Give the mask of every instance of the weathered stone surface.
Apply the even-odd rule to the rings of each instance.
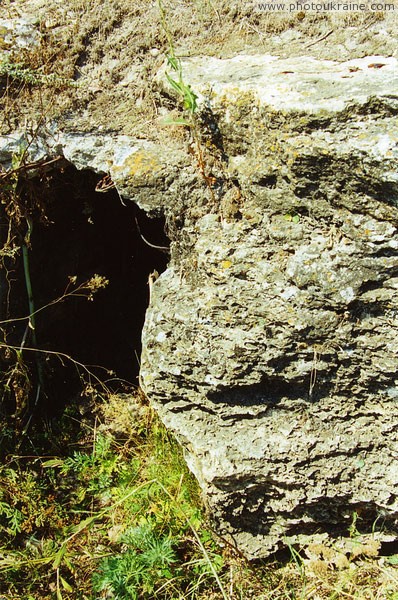
[[[59,155],[65,158],[79,169],[90,169],[98,173],[109,173],[113,180],[121,196],[133,200],[148,212],[166,212],[171,209],[175,203],[176,191],[172,184],[177,179],[183,168],[189,166],[190,161],[180,147],[170,142],[167,149],[151,141],[137,139],[127,136],[97,133],[93,134],[65,133],[57,130],[55,125],[54,130],[46,137],[41,134],[29,141],[24,131],[17,131],[10,135],[0,136],[0,163],[6,168],[10,168],[13,155],[18,155],[22,149],[28,147],[27,160],[31,162],[40,161]]]
[[[21,17],[14,19],[8,19],[0,18],[0,59],[3,60],[13,51],[39,45],[40,34],[37,28],[37,18],[33,16],[29,17]]]
[[[183,63],[184,77],[201,96],[205,132],[202,136],[203,147],[213,147],[207,166],[213,189],[202,187],[208,198],[207,210],[198,210],[196,189],[183,207],[184,230],[178,233],[170,268],[156,281],[143,333],[142,382],[167,426],[174,430],[185,447],[187,460],[202,486],[221,533],[230,536],[248,556],[263,556],[289,542],[304,542],[324,533],[343,535],[355,512],[360,515],[362,527],[370,529],[381,514],[390,533],[398,514],[397,488],[398,392],[398,281],[397,76],[397,61],[390,58],[372,57],[341,64],[310,60],[281,61],[274,57],[240,57],[227,61],[191,59]]]
[[[385,533],[396,537],[398,458],[398,291],[397,59],[375,56],[342,63],[306,58],[283,60],[276,57],[240,56],[230,60],[190,59],[183,62],[184,78],[200,96],[201,110],[195,133],[200,140],[202,160],[193,139],[188,153],[182,136],[159,142],[98,130],[83,134],[71,124],[63,132],[55,122],[30,140],[28,159],[32,161],[61,154],[81,169],[88,168],[111,175],[122,197],[134,200],[147,211],[165,213],[172,244],[170,266],[155,283],[143,333],[142,384],[166,425],[175,432],[186,450],[187,461],[200,482],[220,533],[231,537],[248,556],[264,556],[290,542],[304,543],[319,536],[344,534],[356,511],[362,531],[384,523]],[[0,162],[7,166],[26,141],[26,134],[15,132],[0,139]]]
[[[354,101],[356,105],[366,103],[370,97],[396,96],[397,84],[397,61],[394,57],[370,56],[342,62],[319,60],[307,57],[299,57],[280,59],[276,56],[258,55],[239,55],[227,60],[221,60],[213,57],[185,59],[182,64],[189,83],[205,97],[210,93],[216,103],[229,102],[233,99],[238,106],[245,101],[245,95],[252,93],[254,99],[257,103],[281,112],[295,110],[311,114],[320,113],[326,115],[344,109],[348,103]],[[230,107],[231,113],[227,112],[227,117],[232,118],[234,108]]]

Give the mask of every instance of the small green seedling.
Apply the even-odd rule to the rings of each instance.
[[[164,31],[166,35],[169,47],[169,52],[167,58],[168,65],[175,75],[171,75],[166,71],[165,75],[168,82],[181,99],[185,110],[188,111],[189,119],[182,118],[170,121],[166,121],[165,124],[172,125],[193,126],[192,118],[198,108],[197,103],[198,97],[192,89],[190,85],[184,82],[181,60],[176,55],[172,36],[167,21],[166,12],[162,3],[162,0],[158,0],[158,4],[161,22]]]
[[[190,85],[185,83],[183,80],[182,68],[180,59],[179,59],[174,56],[168,56],[167,59],[169,65],[178,76],[175,80],[167,71],[165,73],[167,80],[171,86],[179,95],[182,98],[184,109],[188,111],[189,115],[193,116],[197,109],[197,99],[198,97],[192,89]]]

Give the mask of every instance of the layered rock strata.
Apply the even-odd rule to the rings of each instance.
[[[381,522],[394,537],[394,523],[397,516],[398,362],[398,188],[397,61],[391,58],[369,57],[344,63],[258,56],[239,56],[229,60],[191,59],[182,64],[186,81],[201,98],[201,146],[212,155],[204,163],[206,206],[194,188],[180,193],[176,245],[169,268],[156,282],[143,333],[142,382],[166,425],[175,432],[185,448],[187,461],[201,484],[220,532],[251,557],[265,556],[287,544],[317,539],[322,535],[343,536],[356,513],[364,531]]]

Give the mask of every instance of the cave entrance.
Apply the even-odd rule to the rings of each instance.
[[[122,201],[115,188],[102,193],[95,190],[102,176],[89,171],[79,171],[66,161],[59,167],[37,177],[24,180],[20,192],[23,202],[40,203],[30,237],[29,266],[35,309],[35,333],[37,348],[45,351],[41,359],[45,383],[40,412],[55,414],[65,408],[71,398],[81,392],[82,371],[76,363],[84,364],[95,377],[105,382],[109,389],[117,390],[126,382],[138,385],[139,361],[141,350],[141,333],[149,300],[148,275],[156,269],[160,274],[167,266],[168,254],[149,245],[145,240],[156,245],[168,247],[169,242],[165,234],[165,221],[163,217],[150,217],[132,202]],[[23,261],[20,256],[7,271],[7,282],[4,273],[2,285],[8,288],[6,309],[3,293],[2,311],[4,320],[30,314],[25,282]],[[104,278],[109,282],[104,289],[99,289],[89,300],[86,293],[69,294],[96,275]],[[26,321],[14,322],[7,335],[7,343],[19,346],[26,332]],[[25,346],[32,346],[32,335],[30,331]],[[3,233],[7,224],[2,222]]]

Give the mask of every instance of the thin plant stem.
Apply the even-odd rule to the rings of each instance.
[[[169,48],[169,53],[172,59],[176,59],[173,39],[170,30],[168,26],[166,16],[166,12],[162,0],[158,0],[158,4],[160,16],[161,24],[166,36],[168,42]]]
[[[27,226],[28,228],[25,237],[25,242],[22,246],[23,261],[24,269],[25,282],[28,299],[29,309],[29,316],[28,325],[32,331],[32,340],[33,346],[37,346],[36,324],[35,313],[35,306],[30,272],[29,251],[30,240],[33,229],[33,222],[30,217],[26,217]],[[40,393],[44,388],[44,378],[42,364],[39,355],[35,355],[35,359],[38,379],[38,387],[36,395],[35,406],[37,405]],[[29,426],[32,414],[28,422],[28,426]],[[27,430],[25,427],[25,434]]]
[[[69,292],[66,289],[63,295],[51,301],[47,304],[37,309],[32,313],[26,316],[20,317],[4,320],[0,320],[0,325],[18,322],[27,320],[31,322],[33,317],[44,310],[54,305],[64,301],[67,297],[75,297],[88,298],[88,292],[85,292],[86,288],[89,292],[89,287],[90,279]]]
[[[62,363],[62,359],[65,359],[69,361],[77,367],[79,367],[86,372],[89,377],[94,379],[106,392],[110,392],[109,391],[102,380],[89,370],[88,366],[75,360],[69,355],[62,352],[48,350],[44,350],[36,348],[30,347],[24,347],[24,351],[47,355],[53,355],[57,357]],[[0,342],[0,347],[11,349],[16,351],[20,351],[19,347]],[[108,371],[106,368],[99,365],[90,365],[90,367],[95,368],[103,369],[104,371]]]
[[[29,310],[29,325],[32,331],[32,341],[34,346],[38,345],[37,344],[37,340],[35,328],[35,309],[32,285],[31,280],[30,272],[29,251],[30,238],[33,230],[33,224],[31,219],[27,216],[26,220],[28,228],[25,238],[25,242],[22,246],[23,261],[25,282],[26,289],[28,298]]]
[[[172,495],[164,486],[160,481],[155,481],[164,492],[171,500],[172,502],[181,513],[185,519],[191,530],[205,558],[208,563],[213,575],[216,582],[219,588],[224,600],[229,600],[220,579],[208,554],[195,528],[192,524],[189,518],[182,507],[177,503],[175,499]]]

